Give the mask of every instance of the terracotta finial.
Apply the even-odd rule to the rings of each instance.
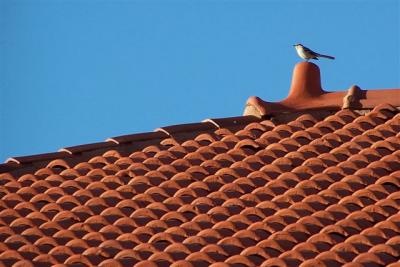
[[[358,86],[354,85],[349,88],[348,93],[344,96],[343,101],[342,109],[348,109],[352,107],[355,107],[357,103],[361,89]]]
[[[287,99],[297,99],[297,100],[306,98],[310,98],[314,97],[319,96],[324,93],[324,92],[321,86],[320,71],[318,66],[312,63],[308,62],[301,62],[296,65],[294,69],[290,91]]]

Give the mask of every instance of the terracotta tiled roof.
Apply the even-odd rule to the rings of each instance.
[[[373,106],[368,97],[354,107],[327,106],[320,111],[300,101],[297,107],[261,102],[248,104],[246,111],[258,115],[209,120],[196,124],[163,127],[154,132],[111,138],[101,143],[65,148],[59,152],[35,156],[12,158],[0,166],[0,266],[49,266],[58,264],[72,266],[214,266],[400,266],[400,113],[393,94],[400,91],[387,90],[380,97],[389,101]],[[302,63],[295,68],[305,68],[305,76],[318,70],[310,63]],[[273,106],[282,108],[280,112],[269,112]],[[366,91],[363,95],[368,96],[372,91]]]

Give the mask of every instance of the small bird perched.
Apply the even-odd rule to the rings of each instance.
[[[335,59],[335,57],[330,56],[317,53],[306,47],[301,44],[295,44],[294,46],[299,56],[307,61],[311,59],[319,60],[318,59],[318,57],[321,57],[331,59]]]

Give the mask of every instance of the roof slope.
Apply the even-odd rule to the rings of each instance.
[[[157,132],[116,137],[102,143],[66,148],[56,153],[12,159],[2,166],[3,170],[0,176],[0,266],[49,266],[57,264],[72,266],[238,266],[394,266],[400,262],[400,114],[398,109],[388,104],[380,104],[371,110],[363,111],[344,109],[334,111],[291,113],[285,123],[282,118],[257,118],[250,116],[209,120],[202,123],[159,128]]]
[[[311,266],[321,262],[341,264],[348,262],[363,263],[372,262],[385,265],[399,260],[400,242],[400,114],[392,106],[382,105],[363,116],[344,109],[320,121],[310,115],[303,115],[285,125],[271,126],[270,120],[248,123],[243,130],[233,132],[226,128],[203,134],[180,144],[171,140],[170,144],[147,147],[126,156],[112,150],[70,167],[66,161],[56,160],[32,173],[15,177],[9,173],[1,175],[2,190],[0,220],[0,258],[6,266],[23,259],[37,263],[55,263],[96,265],[109,263],[127,266],[145,260],[141,266],[150,266],[149,261],[165,267],[181,259],[198,266],[219,262],[240,266],[270,266],[274,263],[296,266]]]

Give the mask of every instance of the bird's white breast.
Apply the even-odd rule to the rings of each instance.
[[[305,50],[301,47],[296,47],[296,50],[299,56],[304,59],[308,59],[312,58],[309,54],[305,52]]]

